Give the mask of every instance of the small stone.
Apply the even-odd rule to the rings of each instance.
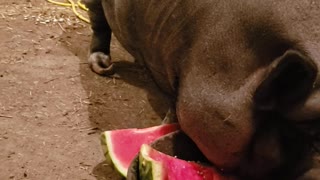
[[[65,116],[66,116],[70,113],[68,111],[64,111],[62,115]]]
[[[48,49],[44,52],[47,54],[49,54],[51,51],[51,49]]]

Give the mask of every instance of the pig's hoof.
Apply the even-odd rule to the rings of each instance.
[[[110,56],[105,54],[101,52],[95,52],[91,54],[90,55],[88,60],[91,70],[94,72],[100,75],[108,76],[114,74],[114,67],[112,63],[111,64],[111,60]]]

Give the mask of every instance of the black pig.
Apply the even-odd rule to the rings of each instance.
[[[151,73],[157,84],[166,92],[176,97],[176,114],[183,131],[193,140],[208,159],[217,167],[226,172],[232,172],[245,179],[296,179],[299,175],[301,179],[320,179],[317,173],[316,160],[312,160],[314,145],[317,140],[318,121],[320,117],[319,71],[320,53],[320,1],[312,0],[86,0],[93,31],[89,60],[92,70],[105,76],[115,72],[110,57],[110,41],[112,32],[127,51],[137,59],[142,60]],[[309,173],[304,174],[309,168]]]

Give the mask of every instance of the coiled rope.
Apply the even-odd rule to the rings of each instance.
[[[78,0],[76,4],[73,0],[68,0],[68,3],[60,2],[52,0],[46,0],[49,2],[60,6],[71,7],[72,9],[72,10],[77,17],[82,20],[88,23],[90,23],[89,19],[88,19],[80,14],[77,10],[78,8],[76,7],[78,7],[86,11],[88,11],[88,9],[85,5],[81,3],[81,0]]]

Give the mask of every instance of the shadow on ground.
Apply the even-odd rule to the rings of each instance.
[[[68,50],[78,57],[80,61],[79,66],[79,71],[82,85],[86,92],[88,99],[82,100],[82,102],[88,104],[89,119],[93,129],[97,129],[95,133],[100,133],[107,130],[126,128],[139,128],[148,127],[160,124],[167,110],[170,105],[168,97],[160,91],[150,77],[148,72],[142,67],[137,65],[133,65],[133,59],[129,54],[125,52],[117,41],[113,39],[111,49],[111,55],[114,60],[119,61],[120,68],[115,71],[122,77],[118,79],[107,77],[98,76],[89,69],[87,62],[88,49],[90,42],[90,29],[87,27],[82,29],[77,33],[71,33],[65,32],[61,38],[62,42]],[[118,173],[110,166],[105,166],[106,162],[102,162],[94,168],[93,172],[98,180],[109,179],[121,179]]]

